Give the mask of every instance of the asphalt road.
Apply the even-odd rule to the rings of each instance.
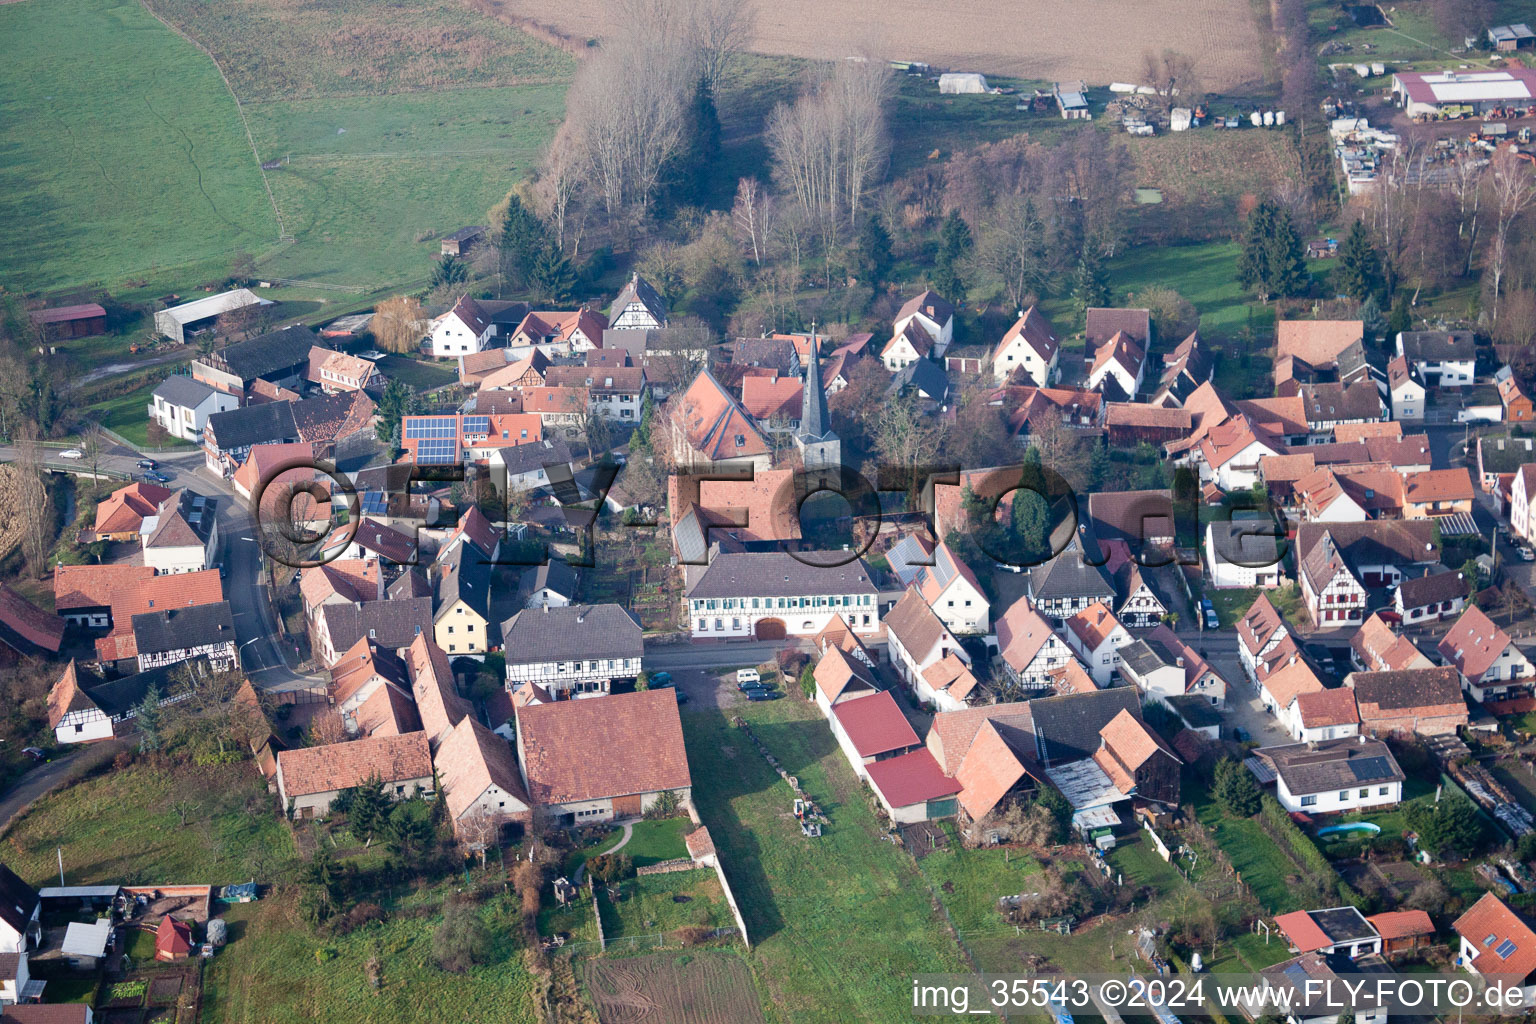
[[[0,833],[4,832],[13,820],[26,810],[32,803],[66,781],[75,763],[85,752],[86,748],[78,747],[52,761],[34,768],[23,775],[16,785],[0,796]]]

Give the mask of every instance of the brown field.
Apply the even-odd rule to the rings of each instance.
[[[612,960],[588,960],[580,966],[581,979],[602,1024],[760,1024],[764,1021],[748,967],[736,955],[700,952],[691,954],[668,953]]]
[[[1120,0],[952,0],[948,3],[914,0],[756,0],[758,27],[753,49],[768,54],[834,59],[871,51],[896,59],[924,61],[939,67],[1045,80],[1078,79],[1100,86],[1137,77],[1144,53],[1173,49],[1195,58],[1207,90],[1228,91],[1263,78],[1260,34],[1251,0],[1148,0],[1132,5]],[[496,7],[510,15],[532,19],[579,40],[611,31],[618,4],[613,0],[573,4],[559,0],[505,0]]]

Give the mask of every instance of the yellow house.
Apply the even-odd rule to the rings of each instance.
[[[489,648],[490,611],[489,590],[492,573],[491,561],[472,544],[462,543],[455,546],[438,565],[434,620],[434,641],[450,658],[467,656],[482,660]]]
[[[1404,479],[1404,496],[1403,515],[1405,519],[1420,519],[1453,515],[1459,513],[1471,514],[1473,498],[1473,484],[1468,470],[1464,467],[1449,469],[1425,471],[1406,475]]]

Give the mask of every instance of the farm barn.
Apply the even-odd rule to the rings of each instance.
[[[253,305],[272,305],[271,301],[261,298],[246,288],[239,288],[161,310],[155,314],[156,329],[165,336],[180,343],[186,343],[187,334],[209,326],[222,314]]]
[[[48,340],[63,340],[101,335],[107,333],[106,312],[99,304],[91,303],[31,311],[29,315],[33,322],[41,328]]]
[[[470,226],[461,229],[441,239],[440,254],[460,256],[466,254],[482,237],[486,229],[481,226]]]
[[[1392,79],[1393,100],[1411,116],[1437,117],[1451,108],[1469,108],[1473,114],[1480,115],[1505,107],[1527,108],[1536,103],[1536,70],[1511,66],[1501,70],[1444,71],[1436,72],[1397,72]]]

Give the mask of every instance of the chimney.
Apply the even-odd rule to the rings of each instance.
[[[547,601],[541,605],[541,609],[543,613],[547,615],[549,609],[549,605]]]

